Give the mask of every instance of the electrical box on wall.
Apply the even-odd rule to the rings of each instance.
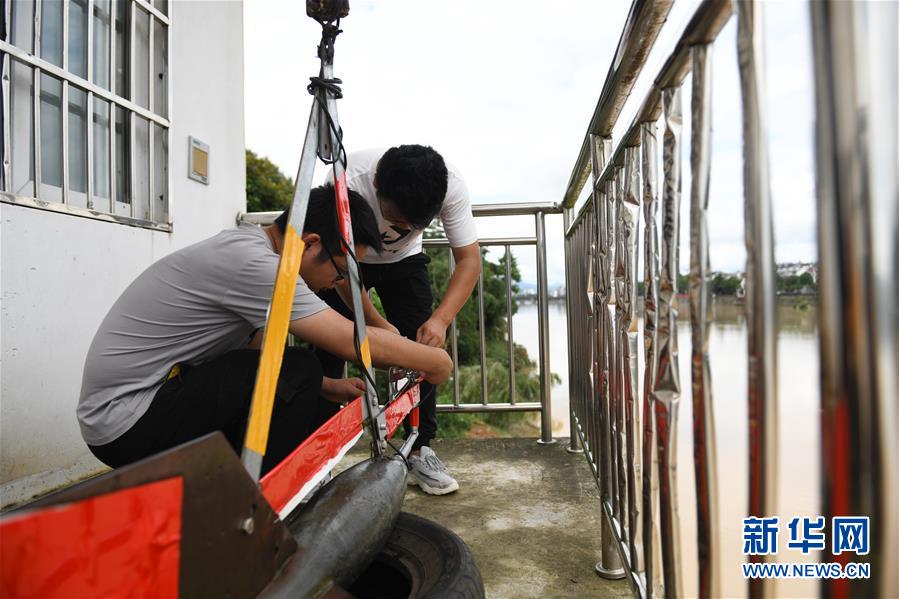
[[[193,137],[189,137],[189,178],[207,185],[209,184],[209,146]]]

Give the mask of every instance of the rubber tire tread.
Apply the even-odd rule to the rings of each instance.
[[[462,539],[452,531],[433,521],[405,512],[400,512],[397,522],[381,553],[402,562],[413,576],[413,597],[423,599],[484,599],[485,593],[482,578],[471,551]]]

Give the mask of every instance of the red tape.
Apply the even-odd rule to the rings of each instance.
[[[337,413],[323,425],[277,466],[261,479],[262,492],[276,512],[280,513],[309,480],[326,464],[340,453],[344,446],[360,433],[362,417],[362,399],[358,398]]]
[[[0,522],[0,597],[72,598],[77,597],[178,597],[182,499],[182,479],[178,477],[106,494],[72,503],[42,508],[8,516]]]
[[[417,414],[417,407],[419,403],[419,385],[416,384],[402,395],[397,398],[386,410],[385,414],[387,422],[388,432],[388,438],[392,437],[399,425],[410,412],[415,408]]]
[[[361,431],[363,398],[358,398],[337,413],[323,425],[277,466],[261,479],[262,492],[276,512],[281,513],[302,490],[304,486],[320,472],[346,448]],[[414,409],[416,414],[419,401],[419,387],[416,385],[392,402],[385,412],[389,438],[393,435],[405,417]]]

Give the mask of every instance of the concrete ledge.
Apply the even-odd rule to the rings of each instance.
[[[97,460],[93,455],[88,452],[72,465],[66,468],[39,473],[10,481],[0,485],[0,510],[7,510],[59,489],[107,471],[109,468]]]

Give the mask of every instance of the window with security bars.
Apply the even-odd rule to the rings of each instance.
[[[2,116],[3,122],[2,201],[117,220],[149,227],[169,228],[168,203],[168,98],[169,22],[168,0],[6,0],[2,17]]]

